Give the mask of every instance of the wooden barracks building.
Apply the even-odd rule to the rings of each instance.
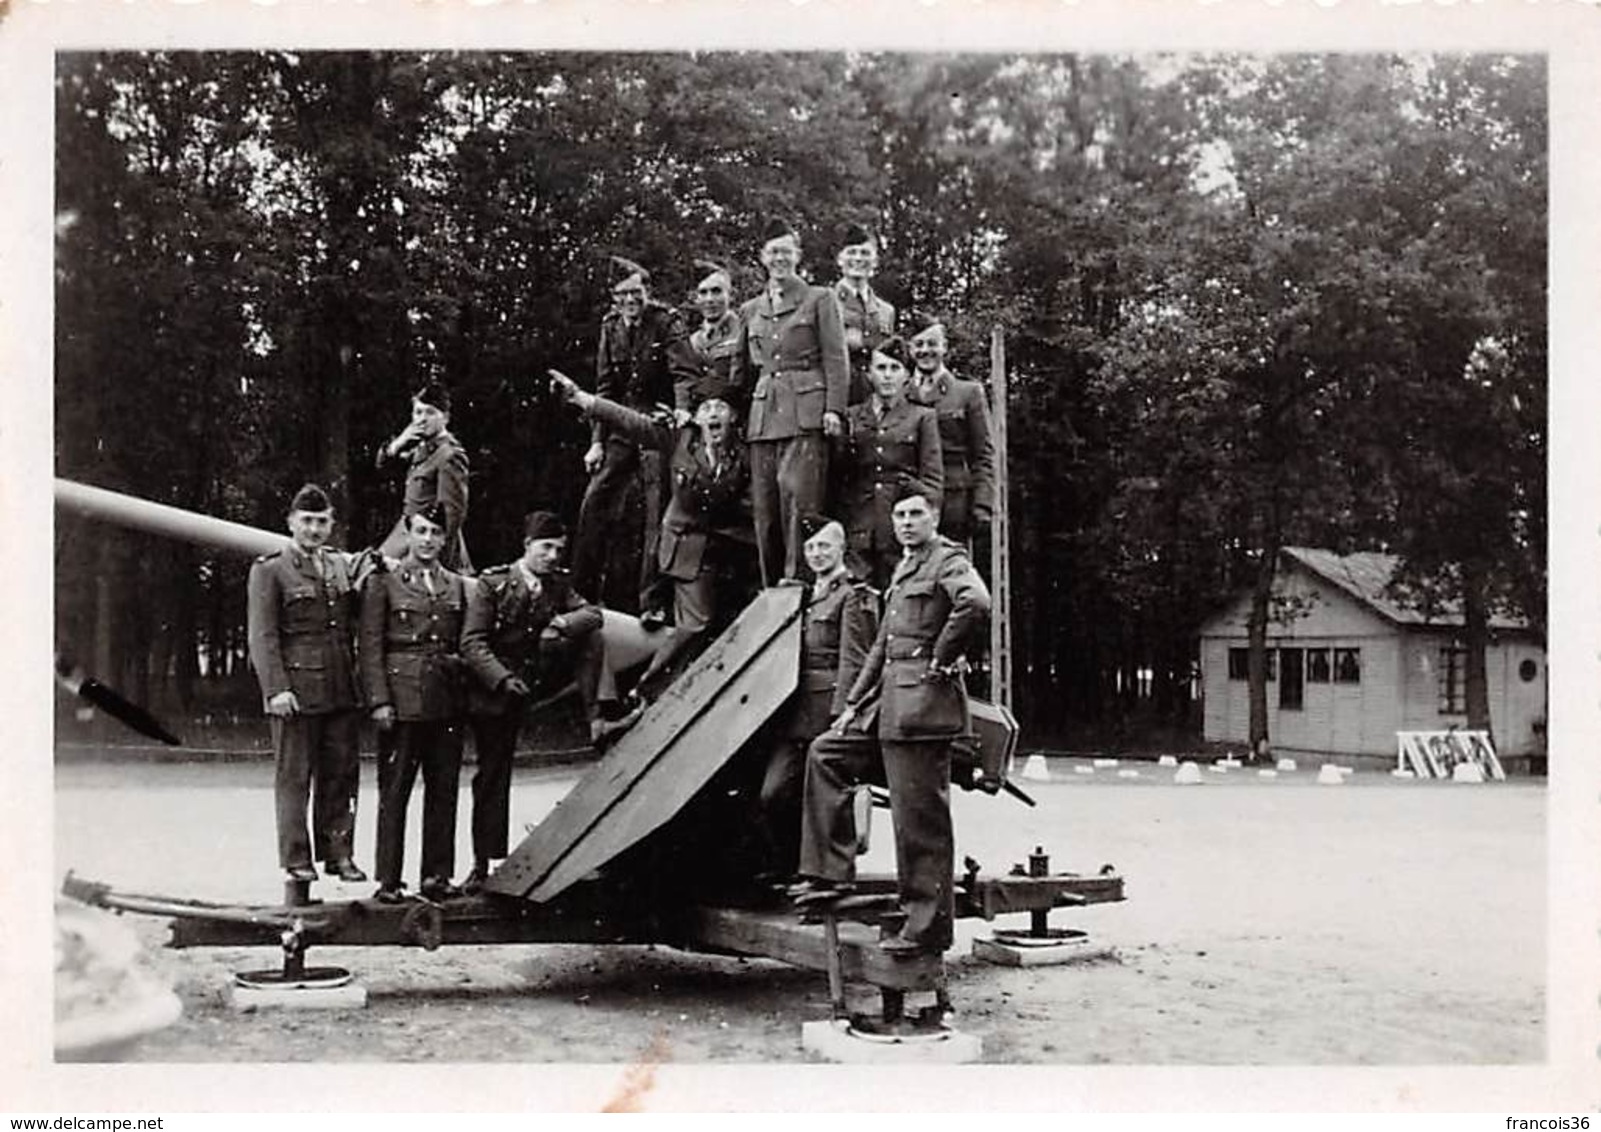
[[[1293,620],[1269,619],[1268,636],[1268,733],[1275,752],[1367,756],[1395,760],[1398,731],[1430,731],[1466,726],[1466,652],[1460,641],[1461,615],[1455,609],[1426,620],[1423,612],[1400,605],[1385,593],[1398,559],[1383,553],[1340,555],[1319,549],[1285,548],[1275,584],[1275,606],[1298,613]],[[1493,615],[1486,664],[1493,742],[1504,763],[1543,755],[1547,691],[1546,652],[1525,621]],[[1251,597],[1247,592],[1201,627],[1200,655],[1205,740],[1248,743],[1247,625]]]

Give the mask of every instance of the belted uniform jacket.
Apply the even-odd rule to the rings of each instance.
[[[409,451],[401,521],[382,544],[383,553],[392,558],[402,557],[406,553],[405,523],[413,515],[439,502],[446,513],[445,548],[441,557],[446,565],[456,568],[470,568],[462,528],[469,505],[469,471],[467,455],[461,443],[446,429],[435,436],[413,446]],[[391,458],[386,447],[380,446],[376,464],[381,467]]]
[[[417,562],[408,555],[396,567],[371,574],[362,597],[360,625],[360,669],[369,706],[391,705],[400,721],[446,720],[459,715],[462,709],[463,662],[459,652],[466,607],[466,578],[440,566],[435,571],[434,592],[429,591]]]
[[[657,549],[657,565],[663,574],[680,581],[693,581],[700,573],[712,537],[720,530],[741,527],[749,523],[742,510],[749,481],[748,456],[742,443],[730,443],[721,460],[714,464],[694,422],[675,427],[600,398],[590,408],[591,417],[644,447],[654,448],[667,456],[671,493],[663,514]]]
[[[350,569],[343,554],[325,550],[319,553],[324,572],[320,573],[313,558],[292,543],[284,549],[255,559],[248,576],[248,646],[265,702],[283,691],[294,691],[301,713],[320,714],[351,709],[359,705],[353,646],[354,598]]]
[[[785,731],[788,738],[810,741],[823,732],[846,705],[846,698],[873,643],[878,625],[878,594],[864,581],[847,573],[819,597],[814,591],[804,612],[802,663],[799,687],[793,697]]]
[[[825,411],[844,415],[849,390],[849,365],[839,304],[831,288],[813,286],[794,276],[785,283],[776,300],[766,291],[741,306],[739,338],[733,365],[734,385],[751,400],[745,436],[748,441],[782,440],[821,430]]]
[[[676,310],[656,300],[648,300],[633,328],[626,327],[620,312],[613,310],[602,319],[596,360],[597,395],[645,412],[659,403],[689,409],[690,389],[699,373],[699,364],[690,346],[684,317]],[[606,440],[605,427],[599,421],[592,423],[592,441]]]
[[[846,479],[845,505],[848,532],[859,537],[875,530],[889,531],[893,496],[903,483],[914,482],[928,493],[931,503],[938,508],[944,485],[940,434],[933,410],[904,400],[879,418],[871,400],[850,407],[847,414]]]
[[[994,440],[986,392],[978,382],[959,379],[944,368],[935,377],[929,395],[925,397],[914,378],[909,391],[910,399],[934,409],[938,419],[946,491],[953,492],[970,489],[972,493],[972,509],[979,517],[992,514],[995,483],[995,457]]]
[[[516,698],[505,693],[500,686],[512,676],[519,676],[532,688],[536,683],[542,635],[556,617],[563,618],[557,630],[565,640],[577,640],[601,628],[601,610],[575,592],[569,571],[559,570],[535,578],[537,589],[531,588],[522,568],[514,562],[484,571],[468,588],[461,651],[471,674],[468,708],[472,713],[501,715],[517,705]]]
[[[930,665],[947,666],[968,651],[988,623],[991,596],[961,545],[938,535],[898,564],[889,587],[878,635],[846,700],[863,714],[859,725],[866,731],[875,727],[880,740],[946,739],[971,732],[964,685],[958,677],[930,673]]]
[[[680,407],[692,408],[701,401],[714,397],[729,400],[742,411],[744,407],[732,390],[732,369],[739,343],[740,316],[737,310],[729,310],[713,324],[704,323],[689,335],[689,344],[698,369],[697,375],[690,387],[689,405]]]

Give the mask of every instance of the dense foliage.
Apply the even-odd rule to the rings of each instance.
[[[1037,738],[1137,716],[1186,723],[1198,625],[1229,595],[1256,586],[1260,638],[1277,548],[1298,543],[1400,552],[1417,599],[1463,602],[1470,642],[1484,640],[1487,611],[1507,606],[1545,625],[1546,109],[1543,60],[1500,56],[1093,57],[1056,55],[184,53],[62,54],[57,81],[57,474],[273,529],[291,492],[308,477],[333,485],[351,546],[377,540],[393,521],[400,486],[371,468],[373,448],[403,424],[408,391],[430,376],[449,383],[476,474],[467,538],[480,563],[514,554],[518,516],[537,503],[576,514],[582,428],[550,401],[538,376],[549,366],[587,374],[605,293],[605,252],[622,252],[652,267],[661,298],[682,301],[702,255],[733,264],[742,294],[756,287],[759,220],[777,210],[800,223],[812,277],[831,280],[833,247],[850,220],[876,222],[886,241],[878,286],[901,307],[943,312],[955,330],[955,369],[987,376],[990,327],[1004,328],[1009,366],[1017,693],[1021,717]],[[220,675],[243,683],[243,562],[64,519],[58,530],[58,632],[137,694],[189,706]]]

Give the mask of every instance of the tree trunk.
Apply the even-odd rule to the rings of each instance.
[[[1464,643],[1466,651],[1465,688],[1467,723],[1470,730],[1492,731],[1486,670],[1486,652],[1489,642],[1488,610],[1485,598],[1485,565],[1480,562],[1470,562],[1462,566],[1462,605],[1464,616]]]
[[[1247,626],[1249,707],[1249,738],[1252,755],[1265,757],[1270,751],[1268,722],[1266,629],[1279,548],[1271,542],[1264,549],[1256,571]]]

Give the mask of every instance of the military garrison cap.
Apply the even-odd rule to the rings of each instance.
[[[421,517],[430,523],[443,529],[448,526],[448,516],[443,503],[437,501],[420,509],[412,514],[411,518]],[[408,518],[407,528],[411,529],[411,522]]]
[[[332,510],[332,504],[326,492],[319,485],[308,483],[300,488],[293,497],[290,507],[291,511],[312,512],[325,512]]]
[[[944,326],[943,320],[937,315],[921,310],[914,310],[909,314],[910,333],[912,337],[916,337],[931,329]]]
[[[424,385],[413,394],[413,400],[423,403],[432,407],[443,413],[449,413],[451,408],[451,399],[449,391],[442,383],[431,382]]]
[[[898,336],[892,336],[875,344],[872,349],[874,353],[884,355],[899,363],[902,367],[910,370],[912,366],[909,349],[905,340]]]
[[[614,290],[636,280],[641,286],[648,286],[650,282],[650,272],[638,263],[626,257],[610,254],[609,259],[612,264],[612,274],[611,285]]]
[[[697,286],[705,285],[714,275],[720,275],[731,284],[732,274],[730,270],[721,264],[711,260],[702,258],[694,258],[693,265],[706,273],[697,283]]]
[[[564,538],[568,534],[565,526],[559,516],[547,510],[537,510],[529,513],[525,518],[524,541],[531,541]]]
[[[876,235],[861,223],[852,223],[845,230],[841,247],[852,247],[863,244],[877,242]]]
[[[781,217],[775,215],[768,218],[762,230],[762,244],[786,237],[792,237],[798,239],[798,234],[793,224]]]
[[[801,517],[800,524],[803,543],[809,541],[832,528],[841,544],[845,543],[845,532],[841,523],[824,515],[810,514]]]
[[[892,507],[904,501],[915,497],[921,498],[937,511],[935,496],[922,484],[918,480],[906,479],[892,492],[891,501]]]

